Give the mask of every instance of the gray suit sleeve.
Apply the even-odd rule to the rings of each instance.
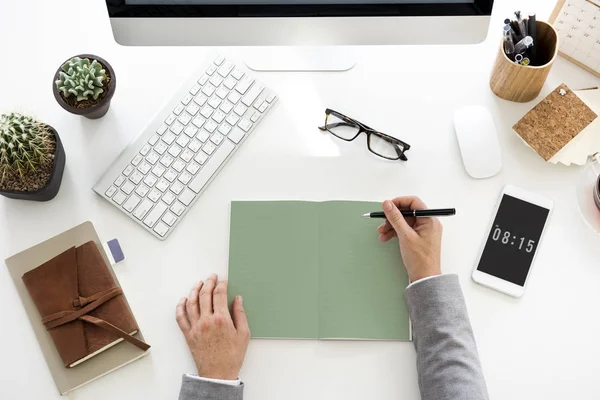
[[[181,388],[179,396],[179,400],[243,400],[243,382],[238,386],[234,386],[195,379],[187,376],[183,375]]]
[[[457,275],[444,275],[416,283],[405,290],[405,294],[412,323],[413,339],[417,355],[418,379],[422,400],[488,400],[488,395],[472,329],[470,323],[464,298],[460,286]]]

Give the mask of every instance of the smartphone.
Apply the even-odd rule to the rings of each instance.
[[[553,201],[547,198],[507,184],[503,189],[495,208],[488,235],[480,251],[472,276],[475,282],[515,297],[523,296],[539,246],[553,207]]]

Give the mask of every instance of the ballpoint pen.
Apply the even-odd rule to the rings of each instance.
[[[451,216],[456,214],[455,208],[450,208],[448,209],[438,209],[416,210],[400,210],[402,215],[405,217],[426,217],[447,216]],[[372,212],[361,215],[362,217],[369,218],[386,218],[385,213],[383,212]]]

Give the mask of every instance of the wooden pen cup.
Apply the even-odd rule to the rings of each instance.
[[[536,66],[515,64],[504,52],[504,47],[502,41],[490,78],[490,86],[492,90],[497,96],[506,100],[517,102],[527,102],[532,100],[537,97],[541,90],[553,64],[558,54],[558,35],[553,26],[548,23],[541,21],[536,21],[537,30],[536,53]]]

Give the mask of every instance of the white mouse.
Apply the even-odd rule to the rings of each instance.
[[[493,118],[488,110],[482,106],[468,106],[457,110],[454,115],[454,125],[464,165],[467,172],[471,177],[479,179],[491,177],[497,174],[501,169],[502,165],[500,147]]]

